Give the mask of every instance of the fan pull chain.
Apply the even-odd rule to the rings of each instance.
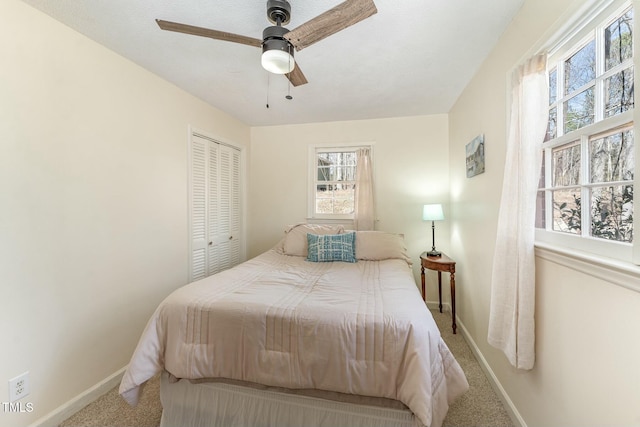
[[[293,98],[290,94],[289,92],[288,94],[284,97],[288,100],[292,100]],[[289,86],[289,90],[290,92],[290,84]]]
[[[267,95],[266,108],[269,109],[269,98],[270,80],[270,73],[267,72]]]
[[[290,96],[291,85],[291,81],[292,80],[288,79],[288,94],[284,97],[288,100],[292,100],[293,99],[291,95]],[[290,54],[288,61],[289,59],[289,68],[291,68],[291,56]],[[289,45],[289,49],[291,49],[291,45]]]

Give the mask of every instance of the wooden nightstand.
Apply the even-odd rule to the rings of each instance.
[[[442,272],[449,272],[450,278],[452,321],[453,334],[456,334],[456,318],[455,311],[456,307],[455,302],[455,266],[456,262],[443,253],[438,257],[428,256],[426,251],[420,255],[421,263],[421,279],[423,300],[426,301],[425,278],[425,269],[433,270],[438,272],[439,307],[440,312],[442,313],[442,298],[441,275]]]

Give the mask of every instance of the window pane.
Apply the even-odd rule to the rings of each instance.
[[[548,141],[557,137],[557,107],[553,107],[549,112],[549,118],[546,136],[544,141]]]
[[[334,193],[334,213],[339,214],[348,214],[353,213],[354,209],[354,199],[355,185],[337,184]]]
[[[634,107],[634,89],[633,66],[610,77],[605,80],[605,117],[609,117],[626,111]]]
[[[600,187],[592,189],[591,202],[591,235],[595,237],[611,240],[627,242],[632,242],[633,234],[633,186],[618,186]]]
[[[333,185],[329,184],[316,185],[316,213],[325,214],[329,214],[333,212]]]
[[[546,187],[545,180],[546,180],[545,176],[546,164],[546,151],[542,151],[542,162],[539,180],[538,188],[541,189]]]
[[[564,133],[566,133],[581,128],[594,122],[594,89],[592,87],[571,98],[564,103]]]
[[[317,177],[318,181],[354,181],[356,170],[354,153],[322,153],[318,155]]]
[[[590,152],[590,178],[592,183],[598,183],[627,180],[632,180],[634,176],[634,152],[633,147],[634,143],[632,129],[605,137],[591,140],[589,148]]]
[[[546,226],[546,222],[545,217],[546,207],[545,203],[546,199],[546,191],[538,191],[537,195],[536,204],[536,210],[535,227],[544,229]]]
[[[319,153],[317,156],[318,159],[317,166],[326,166],[331,164],[331,160],[330,162],[329,155],[331,153]]]
[[[535,228],[546,228],[546,203],[545,205],[546,197],[546,191],[538,191],[537,195],[536,204],[536,211]],[[538,188],[542,189],[546,187],[545,183],[546,155],[546,150],[542,152],[542,163],[539,180]]]
[[[338,181],[355,181],[355,167],[351,166],[347,167],[338,167],[334,168],[333,180]]]
[[[318,166],[334,165],[338,166],[342,165],[351,166],[355,166],[357,157],[355,152],[324,152],[322,153],[318,153]]]
[[[633,10],[631,10],[611,24],[605,31],[605,57],[606,71],[632,57],[633,51],[632,31],[633,25]]]
[[[333,213],[333,200],[331,199],[316,199],[316,213],[321,214],[329,214]]]
[[[557,101],[557,69],[553,69],[549,74],[549,103],[550,105]]]
[[[342,163],[342,160],[345,153],[339,152],[323,152],[318,154],[318,166],[334,165],[338,165]]]
[[[352,214],[354,211],[354,199],[336,199],[334,202],[334,212],[332,213],[339,214]]]
[[[553,230],[563,232],[574,234],[581,234],[581,197],[579,189],[570,189],[568,190],[559,190],[553,191]]]
[[[565,186],[578,185],[580,182],[580,169],[581,155],[579,143],[574,142],[570,144],[555,148],[552,152],[552,166],[553,186]]]
[[[318,167],[318,173],[317,180],[320,181],[330,181],[331,179],[331,168],[327,167]]]
[[[316,186],[316,213],[321,214],[348,214],[353,213],[354,207],[354,199],[355,185],[351,184],[320,184]]]
[[[355,152],[347,152],[342,154],[344,154],[343,160],[343,164],[349,166],[355,166],[357,162],[357,156]]]
[[[596,73],[595,62],[595,40],[593,40],[584,47],[565,62],[565,90],[564,94],[567,95],[575,91],[595,79]]]

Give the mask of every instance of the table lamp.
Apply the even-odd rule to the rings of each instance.
[[[426,253],[428,256],[439,257],[441,256],[441,252],[437,251],[435,247],[435,227],[434,222],[437,220],[443,220],[444,218],[443,212],[441,204],[428,204],[423,206],[423,220],[428,221],[428,220],[432,221],[432,250]]]

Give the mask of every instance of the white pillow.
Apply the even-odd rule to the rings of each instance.
[[[285,231],[285,235],[283,247],[283,253],[287,255],[308,257],[308,251],[307,234],[309,233],[317,235],[340,234],[344,232],[344,227],[341,225],[304,224],[303,224],[299,224],[288,227]]]
[[[413,263],[408,255],[406,246],[404,242],[404,235],[384,232],[380,231],[357,231],[356,236],[356,258],[360,260],[373,260],[396,259],[401,259],[406,261],[410,265]]]

